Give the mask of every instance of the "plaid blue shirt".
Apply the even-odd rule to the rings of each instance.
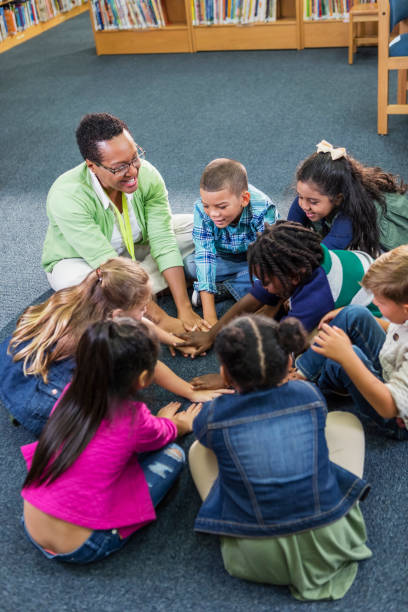
[[[229,226],[219,229],[205,212],[200,198],[196,201],[194,207],[194,226],[192,234],[195,247],[195,261],[198,281],[193,285],[197,291],[206,291],[210,293],[217,293],[216,284],[216,255],[232,260],[234,255],[245,254],[250,243],[255,241],[257,232],[263,232],[265,222],[272,224],[280,217],[276,205],[270,200],[268,196],[250,184],[248,190],[250,194],[250,202],[243,210],[237,226]]]

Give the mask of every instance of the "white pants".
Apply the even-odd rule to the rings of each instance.
[[[86,261],[80,258],[70,258],[61,260],[56,264],[51,272],[47,274],[47,278],[51,286],[55,291],[81,283],[84,279],[93,269],[88,265]],[[192,239],[193,219],[193,214],[176,214],[172,216],[173,226],[178,247],[183,259],[188,255],[194,251],[194,244]],[[163,276],[159,271],[156,263],[150,253],[150,248],[149,244],[139,245],[135,244],[135,258],[149,275],[152,283],[154,295],[168,286]],[[126,251],[122,256],[130,256]]]
[[[365,440],[363,427],[357,417],[350,413],[339,411],[328,412],[325,432],[329,453],[330,460],[358,476],[362,478],[363,474],[365,450]],[[215,454],[197,441],[192,444],[189,453],[189,466],[194,483],[202,500],[206,499],[218,475],[218,464]]]

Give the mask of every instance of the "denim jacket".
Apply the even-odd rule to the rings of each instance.
[[[266,537],[287,535],[323,526],[333,522],[345,515],[353,505],[369,488],[366,482],[329,460],[325,435],[326,407],[325,401],[319,390],[311,382],[291,381],[281,386],[243,394],[221,396],[206,404],[194,421],[194,432],[200,443],[212,449],[218,460],[219,474],[195,521],[195,530],[211,533],[245,537]]]
[[[11,355],[7,354],[7,350],[10,340],[9,336],[0,345],[0,399],[5,407],[18,422],[38,438],[57,399],[66,385],[71,379],[74,367],[74,359],[65,359],[52,364],[48,373],[48,384],[44,383],[42,377],[33,375],[25,376],[23,372],[23,361],[13,362]]]

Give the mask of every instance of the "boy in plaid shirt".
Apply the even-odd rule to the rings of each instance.
[[[197,280],[194,284],[193,304],[198,302],[198,293],[203,307],[203,318],[211,325],[216,324],[215,296],[226,291],[237,301],[247,294],[251,286],[246,256],[249,244],[255,240],[258,232],[263,232],[265,222],[272,224],[280,217],[277,208],[267,195],[248,183],[247,172],[242,164],[232,159],[220,158],[212,161],[206,167],[200,181],[200,198],[194,204],[194,220],[193,239],[195,246],[195,252],[184,259],[184,264],[187,275]]]

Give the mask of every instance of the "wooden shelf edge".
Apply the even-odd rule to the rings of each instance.
[[[184,31],[188,30],[188,26],[185,24],[176,24],[163,27],[145,28],[124,28],[120,29],[116,28],[101,30],[94,30],[95,34],[100,35],[113,34],[118,34],[122,32],[130,32],[140,34],[148,34],[160,32],[162,33],[165,32]]]
[[[200,24],[191,26],[195,29],[205,29],[209,28],[213,29],[228,28],[253,29],[251,28],[266,27],[287,26],[292,26],[297,24],[296,19],[286,18],[281,18],[274,21],[268,22],[247,23],[241,24],[226,23],[216,24]]]
[[[6,39],[0,42],[0,54],[12,48],[29,40],[60,24],[89,10],[88,2],[84,5],[75,7],[69,11],[60,14],[47,21],[32,26],[21,32],[18,32],[16,35],[7,37]]]

